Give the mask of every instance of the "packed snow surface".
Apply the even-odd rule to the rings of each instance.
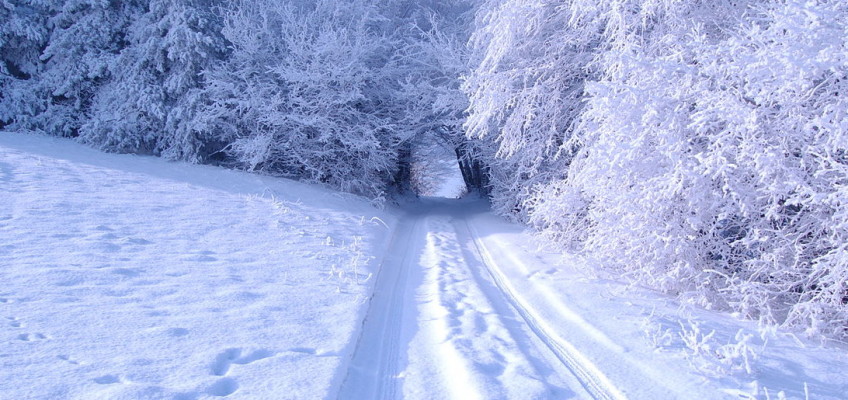
[[[320,187],[212,167],[171,163],[148,157],[103,154],[60,139],[5,133],[0,136],[0,320],[0,399],[204,399],[225,397],[247,399],[563,399],[780,398],[845,399],[848,392],[848,350],[841,344],[811,342],[786,332],[765,331],[729,315],[697,309],[651,291],[626,286],[613,279],[590,278],[593,261],[549,253],[519,227],[494,216],[480,200],[423,199],[385,210],[374,209],[367,201]]]

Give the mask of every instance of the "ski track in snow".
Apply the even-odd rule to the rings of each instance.
[[[404,251],[389,251],[380,266],[375,287],[349,369],[341,387],[339,398],[397,398],[399,387],[397,380],[402,367],[401,352],[403,346],[401,328],[409,325],[402,322],[409,316],[405,314],[408,276],[414,269],[415,234],[417,233],[417,224],[402,220],[396,227],[389,245],[389,249],[404,249]]]
[[[466,219],[456,226],[465,234],[465,243],[472,243],[477,255],[481,257],[483,268],[494,283],[497,291],[510,306],[520,315],[523,322],[533,333],[536,339],[544,345],[580,383],[592,398],[608,400],[624,399],[625,397],[592,362],[586,359],[579,350],[559,336],[549,327],[529,308],[518,299],[501,274],[497,271],[497,264],[485,246],[479,241],[479,235],[474,234]],[[596,338],[599,343],[607,342],[606,337],[597,334]]]

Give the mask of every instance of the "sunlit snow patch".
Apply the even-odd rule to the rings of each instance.
[[[428,197],[459,198],[468,192],[460,171],[456,155],[450,145],[434,137],[428,137],[420,141],[412,150],[411,177],[413,189],[421,196]]]

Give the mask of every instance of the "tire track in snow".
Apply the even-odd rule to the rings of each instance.
[[[377,276],[362,328],[337,399],[452,398],[553,398],[568,397],[618,400],[626,398],[604,374],[572,345],[553,333],[550,327],[518,299],[497,268],[492,256],[478,238],[461,210],[430,205],[412,211],[399,222]]]
[[[551,328],[541,319],[536,317],[531,309],[523,304],[514,294],[503,275],[499,271],[496,262],[467,220],[466,218],[460,223],[455,223],[456,230],[465,234],[482,261],[483,266],[506,301],[508,301],[530,329],[538,338],[560,361],[595,399],[612,400],[623,400],[627,398],[603,373],[574,346],[553,333]]]
[[[419,219],[407,217],[401,219],[391,239],[388,252],[380,266],[361,331],[347,372],[338,395],[338,399],[391,399],[400,398],[400,385],[403,360],[402,348],[406,343],[403,336],[404,318],[411,318],[404,311],[409,303],[407,286],[410,272],[415,265],[420,248],[418,231]]]
[[[424,270],[424,280],[419,290],[420,296],[428,300],[419,305],[419,335],[413,340],[417,346],[409,361],[420,359],[431,360],[429,367],[440,375],[438,381],[445,391],[443,397],[459,399],[488,399],[511,398],[539,399],[569,397],[570,391],[546,381],[551,375],[551,368],[539,368],[539,361],[528,348],[526,334],[513,322],[517,319],[504,303],[491,296],[490,292],[475,275],[479,262],[469,258],[463,250],[449,216],[436,214],[425,217],[426,241],[421,264]],[[414,376],[421,373],[422,365],[410,365],[410,392],[414,393],[426,384],[414,381]]]

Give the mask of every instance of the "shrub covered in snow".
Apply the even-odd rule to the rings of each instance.
[[[517,210],[546,234],[563,244],[581,246],[604,261],[603,265],[638,282],[689,298],[708,306],[731,308],[762,321],[806,328],[810,334],[845,336],[848,322],[848,270],[846,210],[848,104],[844,97],[848,67],[848,6],[843,2],[581,1],[533,3],[503,1],[494,5],[482,21],[482,31],[493,32],[476,45],[485,56],[469,81],[485,83],[469,87],[472,104],[469,124],[471,132],[499,146],[490,167],[504,170],[514,181],[492,179],[496,190],[510,195],[495,199],[501,210]],[[537,9],[548,12],[547,22],[559,17],[558,30],[547,30],[522,15]],[[548,92],[557,114],[548,109],[552,103],[532,100],[536,89]],[[573,75],[555,64],[564,58],[576,61]],[[551,154],[557,154],[563,162],[552,165]],[[528,158],[524,145],[538,154]],[[497,54],[497,68],[488,65]],[[535,174],[519,175],[522,168]]]
[[[406,131],[398,124],[399,104],[397,97],[399,70],[392,55],[397,46],[391,30],[382,27],[383,17],[372,1],[340,2],[320,0],[314,4],[301,4],[275,1],[234,3],[225,14],[224,38],[232,44],[230,57],[209,71],[204,95],[208,100],[203,112],[204,124],[212,127],[228,146],[224,150],[247,168],[324,182],[345,190],[374,196],[383,191],[397,167],[397,149],[406,139]]]

